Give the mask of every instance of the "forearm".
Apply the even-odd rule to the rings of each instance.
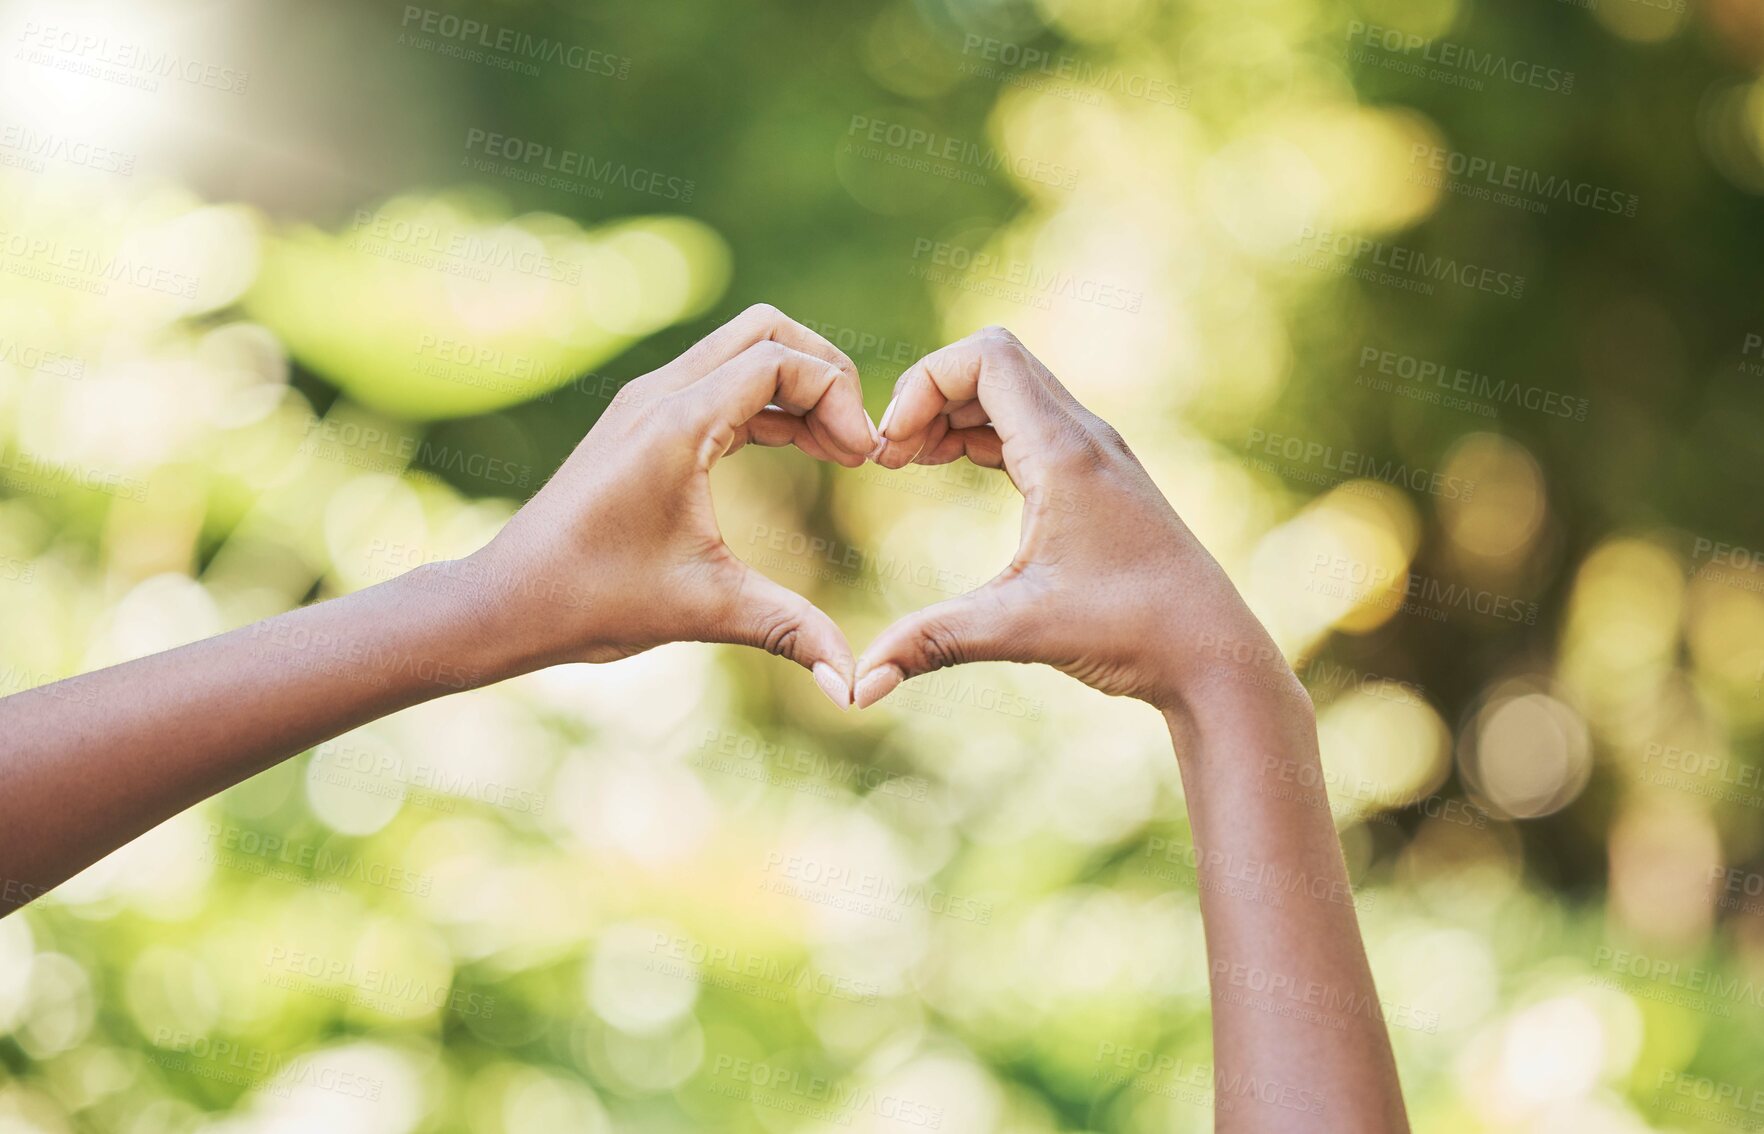
[[[1323,790],[1313,711],[1295,680],[1290,687],[1216,690],[1178,714],[1167,714],[1188,798],[1211,977],[1218,1130],[1387,1132],[1408,1130],[1386,1026],[1364,951],[1340,847]]]
[[[746,444],[791,445],[854,468],[876,444],[854,363],[822,337],[761,304],[715,332],[673,363],[629,383],[562,467],[489,544],[462,561],[432,564],[360,593],[296,611],[208,641],[0,700],[0,915],[187,806],[315,743],[408,705],[552,664],[616,660],[671,641],[717,641],[764,647],[809,668],[841,709],[850,704],[850,646],[824,611],[741,563],[721,540],[709,491],[709,466]],[[810,407],[800,416],[772,409],[775,404]],[[650,412],[665,398],[669,412]]]
[[[0,844],[1,914],[29,900],[172,815],[312,745],[398,709],[507,676],[514,661],[500,654],[464,581],[438,563],[352,595],[319,603],[198,643],[0,699]]]

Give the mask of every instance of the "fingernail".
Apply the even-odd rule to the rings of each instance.
[[[883,437],[877,425],[873,422],[869,422],[870,433],[872,440],[872,446],[865,455],[866,461],[874,461],[879,454],[887,444],[886,438]]]
[[[896,408],[896,402],[892,398],[885,411],[877,428],[879,434],[886,438],[889,425]]]
[[[903,678],[903,673],[899,668],[891,664],[885,664],[867,674],[858,682],[855,692],[854,702],[857,708],[866,708],[874,704],[900,684]]]
[[[851,708],[852,691],[848,682],[831,666],[824,662],[816,662],[811,669],[816,682],[822,690],[842,711]]]

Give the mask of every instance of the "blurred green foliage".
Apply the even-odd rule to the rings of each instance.
[[[1759,445],[1764,348],[1756,242],[1764,177],[1764,23],[1755,4],[1075,0],[898,0],[832,5],[483,3],[115,4],[69,15],[20,1],[0,8],[9,42],[0,212],[0,688],[10,692],[206,635],[477,548],[568,453],[622,382],[659,364],[753,301],[771,301],[852,353],[875,413],[915,357],[991,321],[1008,325],[1128,440],[1262,616],[1317,699],[1329,783],[1417,1129],[1461,1132],[1750,1129],[1764,1112],[1759,1062],[1764,980],[1764,602]],[[838,716],[791,666],[746,652],[679,645],[613,666],[554,671],[402,713],[304,754],[171,822],[0,925],[0,1130],[95,1131],[1160,1131],[1211,1128],[1206,964],[1180,786],[1158,720],[1042,670],[982,665],[918,680],[872,712]],[[818,601],[860,644],[895,616],[988,576],[1015,545],[1016,504],[1004,479],[978,470],[848,471],[748,450],[715,473],[726,539],[739,554]],[[76,66],[46,22],[249,74],[242,91]]]

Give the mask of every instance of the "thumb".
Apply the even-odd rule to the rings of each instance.
[[[906,679],[972,661],[1014,660],[1024,655],[1021,630],[1011,616],[996,581],[961,596],[925,608],[894,621],[864,652],[855,670],[854,703],[860,709],[874,704]]]
[[[714,640],[760,648],[809,668],[822,691],[841,709],[851,708],[851,676],[854,664],[849,643],[830,617],[802,596],[743,564],[735,599]]]

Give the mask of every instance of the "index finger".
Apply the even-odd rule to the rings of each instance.
[[[977,402],[991,421],[1001,442],[1008,445],[1013,437],[1044,438],[1054,432],[1066,406],[1075,404],[1061,385],[1010,332],[1000,327],[990,327],[925,356],[902,375],[880,426],[883,442],[873,459],[888,468],[900,468],[914,460],[930,437],[928,432],[935,418],[962,403]]]
[[[854,391],[860,393],[858,372],[854,362],[828,339],[769,304],[759,303],[751,306],[695,344],[665,369],[671,371],[678,367],[678,372],[670,374],[666,385],[670,390],[683,388],[732,360],[757,343],[771,340],[826,362],[840,371],[841,378],[850,382]]]
[[[770,405],[781,404],[803,408],[808,424],[818,422],[839,463],[854,467],[863,463],[874,431],[860,399],[840,378],[839,371],[822,359],[771,340],[756,343],[673,397],[688,399],[694,426],[709,442],[709,460],[717,459],[730,448],[740,427],[759,417]]]

